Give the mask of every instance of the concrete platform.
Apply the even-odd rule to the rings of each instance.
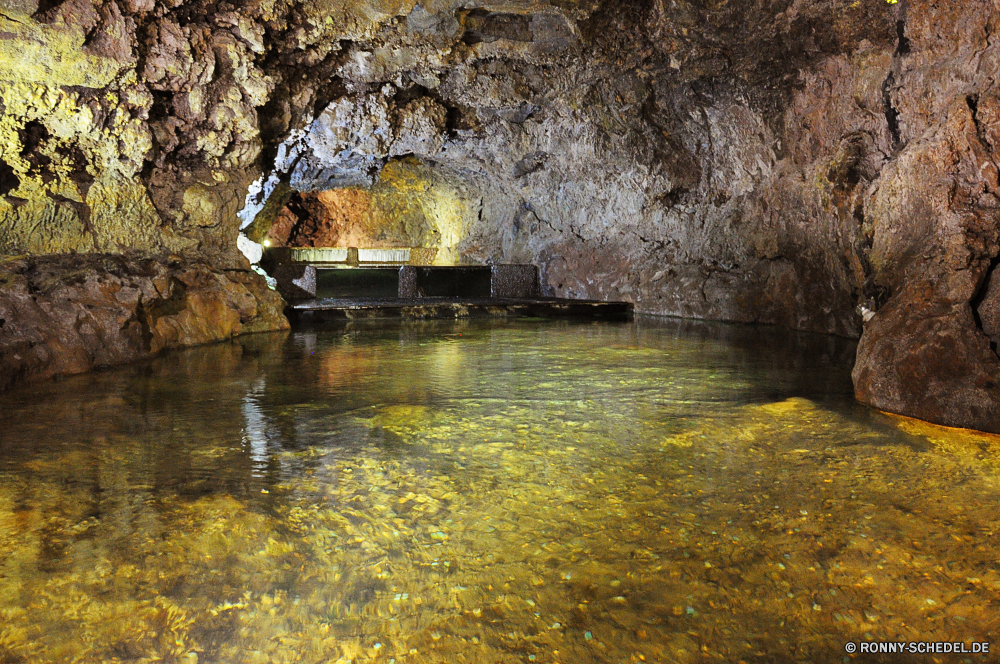
[[[286,311],[293,325],[303,325],[363,319],[389,318],[394,319],[412,319],[490,317],[583,318],[599,320],[628,320],[633,314],[633,304],[625,302],[608,302],[551,298],[451,298],[422,297],[418,298],[384,298],[317,299],[297,302],[289,306]]]
[[[273,264],[269,273],[276,279],[278,290],[288,302],[329,298],[347,299],[396,298],[402,299],[445,298],[471,299],[486,298],[534,298],[539,296],[538,271],[536,266],[529,264],[501,264],[470,266],[372,266],[326,265],[297,262]]]

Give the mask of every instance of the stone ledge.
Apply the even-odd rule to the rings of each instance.
[[[151,357],[164,350],[224,340],[240,334],[289,328],[282,311],[285,301],[267,287],[263,278],[248,270],[217,270],[203,263],[178,260],[133,259],[115,255],[75,255],[71,254],[0,259],[0,390],[21,382],[77,373]]]
[[[287,311],[293,323],[306,325],[364,319],[411,319],[504,317],[583,318],[598,320],[629,320],[633,314],[632,303],[552,298],[466,298],[423,297],[382,299],[364,298],[342,299],[322,299],[293,304]]]

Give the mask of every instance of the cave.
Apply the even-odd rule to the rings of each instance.
[[[395,0],[0,0],[0,662],[388,662],[829,661],[943,653],[988,661],[999,568],[992,547],[1000,505],[1000,90],[1000,11],[994,2],[941,3],[928,0],[623,0],[541,0],[531,3]]]

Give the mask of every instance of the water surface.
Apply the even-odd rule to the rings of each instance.
[[[153,362],[33,386],[0,397],[0,662],[290,663],[295,662],[841,662],[846,641],[990,641],[1000,619],[1000,568],[994,535],[1000,520],[998,437],[938,428],[869,411],[852,402],[849,372],[854,349],[850,341],[766,329],[673,321],[591,325],[524,320],[505,324],[476,321],[353,326],[253,337],[165,356]],[[860,653],[846,661],[882,661]],[[948,661],[984,661],[949,654]]]

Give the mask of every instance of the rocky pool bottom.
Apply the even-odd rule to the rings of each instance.
[[[851,400],[851,341],[747,327],[642,319],[632,323],[430,322],[251,336],[235,342],[174,353],[144,364],[37,385],[0,397],[0,663],[111,662],[240,663],[345,662],[779,662],[900,661],[899,657],[845,653],[846,641],[997,641],[1000,577],[995,534],[1000,527],[1000,438],[936,427],[863,409]],[[906,655],[906,661],[986,661],[992,655]]]

